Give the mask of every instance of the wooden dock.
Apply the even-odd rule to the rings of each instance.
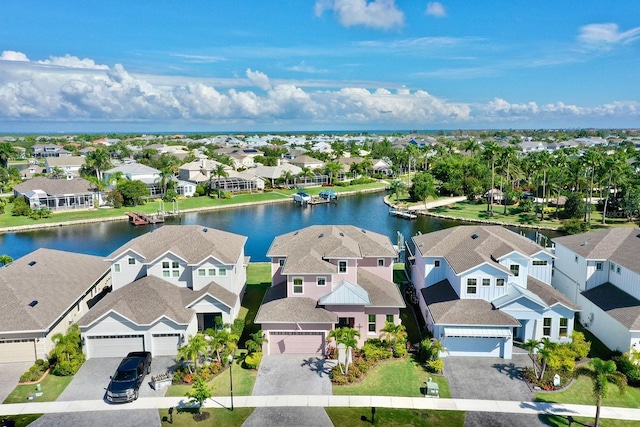
[[[133,225],[137,226],[142,225],[154,224],[159,223],[164,223],[164,217],[160,216],[148,215],[143,213],[137,212],[127,212],[126,214],[129,218],[129,222]]]
[[[401,218],[408,219],[416,219],[417,215],[414,213],[410,211],[406,210],[402,210],[390,209],[388,214],[393,215]]]

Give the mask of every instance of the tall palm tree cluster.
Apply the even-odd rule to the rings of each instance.
[[[231,332],[231,325],[225,324],[221,329],[210,328],[201,333],[190,336],[188,342],[178,350],[178,357],[184,360],[191,362],[196,369],[203,364],[213,361],[223,364],[229,354],[233,354],[237,348],[239,336]],[[192,365],[188,364],[188,370],[193,373]]]

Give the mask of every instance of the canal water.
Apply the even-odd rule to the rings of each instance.
[[[407,240],[419,232],[426,233],[466,223],[421,216],[414,220],[402,219],[389,215],[388,208],[383,201],[384,193],[371,193],[343,197],[336,203],[308,206],[301,206],[292,202],[250,206],[203,212],[183,213],[181,218],[168,220],[165,224],[195,224],[248,236],[245,252],[253,262],[268,261],[266,254],[272,241],[275,236],[312,225],[346,224],[377,232],[388,236],[394,244],[398,244],[398,231]],[[106,256],[129,240],[163,225],[134,226],[125,221],[116,221],[83,225],[65,226],[26,232],[0,234],[0,254],[6,254],[16,259],[42,247],[102,256]],[[535,235],[535,230],[512,227],[513,231],[521,232],[533,239]],[[559,233],[544,231],[545,236],[554,237]]]

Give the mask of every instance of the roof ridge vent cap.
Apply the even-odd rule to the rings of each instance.
[[[28,265],[31,266],[35,265],[36,263],[36,261],[30,261]]]

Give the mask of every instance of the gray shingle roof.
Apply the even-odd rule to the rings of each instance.
[[[608,282],[582,293],[585,297],[595,304],[613,318],[630,330],[640,330],[640,301],[612,284]]]
[[[388,281],[366,270],[359,268],[357,273],[358,275],[358,284],[368,292],[371,303],[368,307],[395,307],[404,308],[405,306],[404,300],[396,284]]]
[[[269,288],[255,318],[255,323],[261,324],[264,323],[329,323],[334,324],[339,320],[336,314],[317,306],[316,300],[304,297],[286,297],[286,283],[282,283]]]
[[[610,228],[579,234],[554,238],[553,241],[561,245],[566,247],[584,258],[594,260],[610,260],[634,272],[640,273],[640,229],[636,228]]]
[[[188,324],[196,312],[186,307],[187,301],[192,302],[192,297],[196,296],[193,291],[187,288],[181,288],[155,276],[147,276],[131,283],[107,295],[77,322],[81,326],[87,326],[110,311],[114,311],[139,325],[149,325],[164,315],[179,324]]]
[[[247,237],[211,228],[195,225],[165,225],[157,229],[131,240],[108,256],[107,260],[112,260],[128,250],[132,250],[144,257],[146,263],[151,262],[169,251],[185,260],[190,264],[198,264],[211,255],[225,264],[235,264],[242,253]]]
[[[383,235],[348,225],[317,225],[304,228],[300,230],[282,235],[275,238],[267,254],[268,257],[287,257],[282,272],[284,274],[321,273],[337,273],[337,266],[323,260],[327,258],[337,259],[344,258],[383,257],[395,257],[396,253],[389,238]]]
[[[571,302],[566,296],[556,289],[549,285],[541,281],[530,276],[527,277],[527,289],[535,294],[543,300],[549,307],[557,304],[561,304],[574,311],[578,311],[579,307]]]
[[[435,323],[439,325],[462,325],[485,326],[520,326],[519,322],[511,316],[499,310],[493,308],[492,304],[485,300],[481,299],[459,299],[457,294],[451,286],[448,280],[446,279],[426,288],[421,289],[422,296],[427,304],[427,307]]]
[[[37,177],[14,186],[14,190],[23,195],[28,192],[34,190],[43,190],[49,195],[77,194],[82,193],[93,193],[93,185],[87,180],[80,178],[75,178],[70,180],[64,179],[52,179],[44,177]]]
[[[234,307],[239,297],[234,293],[228,290],[215,282],[212,282],[199,291],[190,291],[190,293],[185,293],[184,296],[187,302],[187,306],[199,299],[206,294],[208,294],[229,307]]]
[[[499,265],[494,260],[514,251],[530,256],[540,252],[549,252],[543,248],[527,238],[500,226],[488,226],[476,225],[474,226],[460,226],[415,236],[412,239],[416,247],[423,256],[441,256],[445,258],[455,273],[459,274],[485,262]]]
[[[41,248],[0,269],[0,331],[45,331],[55,322],[104,275],[109,271],[109,264],[99,257],[88,255]],[[29,306],[30,301],[39,301],[33,308]]]

